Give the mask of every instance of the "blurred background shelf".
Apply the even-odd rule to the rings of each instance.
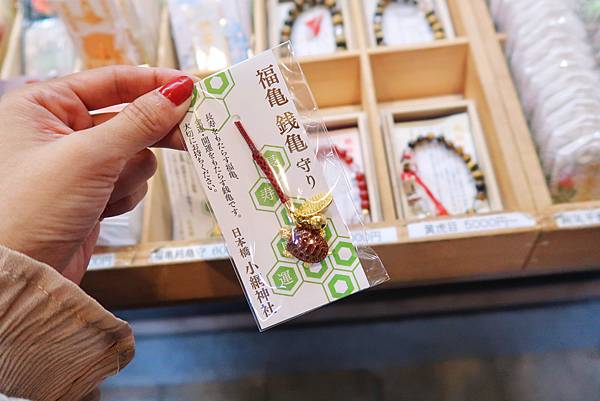
[[[326,55],[300,58],[300,63],[323,115],[333,115],[348,111],[365,113],[373,158],[382,220],[367,225],[367,233],[390,274],[391,280],[382,289],[463,281],[476,281],[578,271],[600,267],[600,201],[581,203],[553,204],[502,49],[507,36],[496,31],[484,0],[448,0],[448,9],[455,33],[454,38],[413,45],[374,47],[370,45],[367,20],[360,0],[348,0],[352,23],[353,49]],[[419,223],[442,227],[450,221],[462,218],[478,221],[479,216],[458,216],[427,219],[423,222],[407,220],[397,211],[392,186],[392,176],[386,156],[382,111],[393,106],[442,114],[448,102],[463,102],[474,104],[498,186],[497,193],[503,210],[483,215],[488,228],[428,235],[415,235],[413,230]],[[210,301],[241,297],[241,290],[229,261],[224,258],[224,247],[217,242],[173,241],[169,202],[162,169],[152,180],[146,200],[140,244],[125,248],[99,248],[83,283],[85,290],[108,307],[139,307],[193,301]],[[5,79],[21,74],[21,50],[22,12],[17,12],[8,41],[1,76]],[[162,11],[156,66],[178,68],[167,8]],[[267,0],[255,0],[253,53],[269,48]],[[594,210],[597,216],[567,228],[557,225],[566,210],[582,214]],[[189,71],[200,77],[208,76],[209,71]],[[514,222],[493,226],[498,220]]]

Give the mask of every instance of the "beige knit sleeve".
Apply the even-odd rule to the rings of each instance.
[[[79,287],[64,278],[53,269],[24,255],[0,246],[0,393],[10,397],[23,398],[38,401],[78,401],[95,389],[104,378],[115,374],[132,359],[134,352],[134,342],[131,330],[127,323],[115,317],[82,291]]]

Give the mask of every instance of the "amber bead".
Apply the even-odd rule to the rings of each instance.
[[[329,250],[328,244],[325,239],[321,234],[320,230],[301,227],[298,227],[293,229],[292,233],[286,245],[286,250],[299,260],[309,263],[316,263],[320,262],[326,258]]]

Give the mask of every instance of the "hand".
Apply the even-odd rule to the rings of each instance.
[[[0,243],[50,265],[74,282],[79,283],[89,262],[99,231],[99,223],[102,218],[121,214],[134,208],[147,192],[147,180],[156,172],[157,162],[149,146],[163,146],[182,149],[184,145],[177,126],[188,108],[194,81],[173,70],[120,66],[92,70],[41,83],[32,84],[5,95],[0,101]],[[113,105],[132,102],[118,114],[90,115],[89,111]]]

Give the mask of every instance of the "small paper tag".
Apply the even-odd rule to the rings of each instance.
[[[557,213],[554,216],[556,224],[559,228],[568,228],[600,225],[600,208],[594,209],[575,210]]]
[[[417,238],[430,237],[497,230],[531,227],[535,226],[536,222],[532,216],[524,213],[513,212],[513,213],[492,214],[488,215],[430,221],[413,223],[407,224],[408,234],[410,238]]]
[[[226,259],[228,255],[227,249],[224,243],[219,243],[217,244],[212,244],[196,245],[176,247],[168,247],[160,248],[152,252],[149,257],[150,262],[157,264],[163,263],[184,262],[210,260]]]
[[[352,241],[356,244],[363,245],[377,245],[398,242],[398,236],[396,227],[381,227],[383,228],[369,229],[362,231],[352,231],[351,234]]]
[[[90,259],[88,266],[88,270],[98,270],[111,268],[115,266],[116,257],[115,253],[102,253],[98,254],[94,254]]]
[[[293,94],[287,84],[285,73],[273,51],[267,51],[229,69],[210,76],[196,84],[193,100],[188,113],[180,125],[187,147],[219,225],[243,287],[260,328],[264,329],[369,287],[369,282],[358,257],[358,253],[335,203],[331,203],[324,213],[326,225],[322,236],[331,252],[322,262],[311,264],[300,261],[287,252],[285,235],[295,226],[273,183],[275,178],[268,178],[253,159],[251,148],[234,123],[242,124],[248,136],[269,165],[287,197],[298,207],[311,197],[331,191],[304,126],[304,117],[297,110]]]

